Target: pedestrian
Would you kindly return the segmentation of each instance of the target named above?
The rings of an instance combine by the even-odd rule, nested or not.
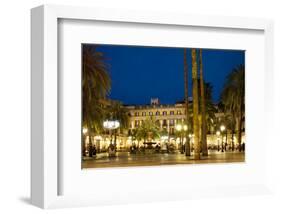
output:
[[[93,149],[93,147],[91,143],[89,146],[89,157],[92,157],[93,153],[92,155]]]
[[[111,142],[108,149],[109,157],[115,157],[115,147]]]
[[[242,150],[244,153],[245,149],[245,143],[243,141],[242,146]]]
[[[92,155],[95,156],[96,156],[96,151],[97,153],[96,148],[96,146],[94,145],[92,149]]]

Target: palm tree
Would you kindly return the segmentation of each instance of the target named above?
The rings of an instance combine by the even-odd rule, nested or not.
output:
[[[101,101],[105,98],[106,94],[109,92],[111,83],[110,78],[108,72],[108,68],[105,62],[105,59],[102,53],[96,50],[96,46],[83,46],[82,65],[82,119],[83,127],[87,128],[88,132],[90,147],[92,144],[92,137],[93,133],[99,132],[102,128],[102,123],[104,114],[104,110],[103,105]],[[85,140],[82,144],[83,148],[82,151],[85,151]]]
[[[156,122],[154,118],[152,117],[148,117],[147,119],[143,121],[143,122],[137,129],[137,134],[136,132],[137,139],[143,139],[145,143],[150,137],[152,140],[160,137],[160,131],[159,126],[156,125]]]
[[[109,112],[107,113],[108,117],[112,120],[116,120],[119,121],[120,125],[120,127],[119,128],[114,130],[114,145],[116,149],[117,130],[118,132],[118,129],[121,133],[124,129],[127,129],[129,125],[129,122],[128,109],[123,106],[121,102],[117,101],[111,101],[111,105],[109,106],[107,110]]]
[[[234,150],[234,137],[236,124],[236,120],[234,112],[229,112],[231,113],[227,113],[225,114],[225,118],[224,118],[227,129],[226,131],[226,133],[228,129],[229,130],[231,131],[231,147],[233,152]]]
[[[207,140],[206,119],[206,114],[205,97],[204,92],[205,92],[204,88],[203,71],[202,54],[202,49],[199,50],[200,55],[199,59],[200,69],[200,86],[201,104],[201,124],[202,122],[201,130],[201,134],[202,152],[203,156],[208,156]]]
[[[139,140],[140,140],[137,135],[137,129],[133,129],[129,131],[129,135],[132,139],[132,140],[134,144],[136,140],[137,142],[137,147],[139,150]]]
[[[206,133],[210,132],[214,127],[216,121],[216,117],[215,114],[217,111],[217,109],[214,104],[212,98],[212,94],[213,88],[212,84],[208,82],[204,82],[204,90],[205,104],[205,108],[206,126]],[[193,103],[190,104],[189,115],[190,115],[189,124],[190,127],[189,132],[192,133],[193,131],[192,123],[193,121]],[[200,89],[200,79],[198,79],[198,89],[200,93],[198,94],[201,94]],[[199,106],[201,106],[201,99],[199,99]],[[198,126],[201,127],[201,126],[202,125]],[[199,121],[200,123],[200,120]]]
[[[199,122],[198,117],[199,111],[198,100],[199,102],[198,95],[198,81],[197,62],[197,58],[196,49],[192,49],[191,51],[192,57],[192,72],[193,94],[193,121],[194,139],[194,159],[196,160],[200,159],[200,151],[199,132]]]
[[[222,102],[225,107],[226,111],[227,112],[231,114],[236,118],[237,122],[237,138],[239,146],[239,151],[241,151],[242,126],[243,119],[245,112],[245,69],[244,65],[240,65],[235,68],[232,71],[228,76],[222,92],[221,97]]]
[[[212,95],[213,87],[211,83],[205,82],[204,83],[204,88],[205,112],[206,131],[207,133],[211,131],[211,129],[214,125],[216,116],[215,117],[215,113],[217,112],[217,109],[216,109],[212,99]]]
[[[188,73],[187,56],[187,51],[188,50],[184,49],[184,76],[185,94],[185,103],[186,115],[186,119],[185,119],[187,124],[188,124],[189,118],[189,111],[188,90]],[[189,133],[190,128],[189,126],[185,133],[186,141],[185,150],[185,154],[186,156],[190,156],[190,150]]]

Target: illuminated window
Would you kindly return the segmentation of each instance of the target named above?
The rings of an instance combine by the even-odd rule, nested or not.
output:
[[[142,116],[146,116],[146,112],[142,112]]]
[[[171,119],[169,124],[172,125],[174,125],[174,121],[175,120]]]
[[[135,127],[138,127],[139,125],[139,121],[137,120],[135,120]]]
[[[167,115],[167,111],[163,111],[163,115]]]
[[[153,116],[153,112],[149,112],[149,116]]]
[[[160,115],[160,112],[158,111],[157,110],[156,115]]]
[[[170,115],[174,115],[174,111],[170,111]]]

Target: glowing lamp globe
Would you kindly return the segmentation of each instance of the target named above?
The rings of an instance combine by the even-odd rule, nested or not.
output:
[[[106,129],[113,130],[111,129],[116,129],[120,127],[120,122],[116,120],[107,120],[103,122],[103,127]]]

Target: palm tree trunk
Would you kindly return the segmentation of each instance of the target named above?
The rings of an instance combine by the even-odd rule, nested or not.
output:
[[[92,145],[93,147],[92,140],[92,135],[91,122],[89,121],[87,121],[87,126],[89,141],[89,152],[88,150],[89,154],[89,157],[92,157]]]
[[[117,129],[114,129],[114,147],[116,152],[117,150],[117,141],[116,143],[117,139]]]
[[[202,134],[202,128],[201,130],[202,124],[202,117],[200,113],[198,113],[198,122],[199,132],[198,139],[199,137],[200,150],[200,154],[202,150],[202,140],[201,142],[202,136],[201,138]]]
[[[237,136],[238,134],[237,138],[239,147],[239,151],[241,151],[241,147],[242,135],[242,112],[239,112],[238,125],[238,132]]]
[[[199,132],[198,115],[199,111],[198,100],[198,79],[197,62],[196,49],[192,49],[192,74],[193,92],[193,120],[194,138],[194,158],[195,160],[199,160],[200,158],[200,151]]]
[[[202,49],[200,49],[200,56],[199,60],[200,64],[200,83],[201,107],[201,112],[202,122],[201,133],[202,151],[203,156],[208,156],[207,140],[206,125],[206,117],[205,100],[204,82],[203,75],[203,71],[202,54]]]
[[[92,141],[92,135],[91,131],[88,131],[89,135],[88,133],[89,139],[89,152],[88,150],[89,154],[89,157],[92,157],[92,144],[93,146]]]
[[[86,156],[86,137],[83,133],[82,136],[82,157]]]
[[[228,133],[226,128],[226,136],[225,147],[225,151],[227,151],[228,137]]]
[[[231,148],[232,146],[232,151],[234,151],[234,130],[232,128],[232,145]]]
[[[190,150],[189,133],[189,128],[190,130],[189,123],[189,117],[188,94],[188,74],[187,57],[187,51],[188,50],[184,49],[184,76],[185,94],[185,100],[186,118],[186,123],[188,127],[188,128],[185,133],[186,140],[185,147],[185,154],[186,156],[190,156]]]

